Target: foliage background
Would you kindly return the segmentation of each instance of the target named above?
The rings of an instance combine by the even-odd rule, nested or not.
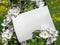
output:
[[[59,31],[59,36],[56,43],[58,44],[56,45],[60,45],[60,0],[48,0],[47,3],[50,10],[50,11],[52,18],[53,21],[57,30]]]
[[[49,8],[51,15],[53,21],[57,30],[60,32],[60,0],[45,0]],[[1,35],[3,26],[2,28],[1,23],[2,23],[4,18],[5,18],[5,16],[10,8],[11,8],[13,4],[11,4],[13,3],[19,6],[20,6],[18,1],[20,0],[2,0],[2,2],[0,2],[0,45],[2,45],[2,41],[1,38],[2,40]],[[26,3],[25,6],[23,3],[22,6],[23,4],[21,12],[25,12],[33,9],[36,8],[36,5],[32,5],[33,3],[27,0],[22,0],[25,1],[21,3],[27,2]],[[15,33],[14,34],[12,38],[9,42],[10,43],[12,42],[17,43],[17,39]],[[59,32],[59,36],[56,42],[57,45],[60,45],[60,34]],[[13,2],[11,3],[9,2]],[[8,44],[10,45],[12,44]],[[24,7],[23,8],[23,6],[24,6]],[[16,44],[15,43],[15,45],[16,45]]]

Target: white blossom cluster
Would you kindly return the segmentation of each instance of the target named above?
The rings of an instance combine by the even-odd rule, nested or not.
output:
[[[10,16],[14,16],[15,17],[19,14],[20,10],[20,8],[18,7],[14,7],[8,11],[8,15]]]
[[[58,36],[58,31],[55,30],[50,27],[51,26],[46,25],[42,25],[41,28],[42,29],[40,35],[40,37],[44,38],[42,39],[47,39],[47,40],[46,44],[50,44],[56,41]]]
[[[43,7],[44,5],[44,1],[42,0],[32,0],[30,1],[35,1],[37,6],[39,7]]]
[[[13,25],[9,23],[12,23],[12,16],[16,17],[16,15],[17,17],[20,11],[20,8],[18,7],[13,7],[13,8],[9,10],[7,16],[6,14],[6,19],[4,19],[2,24],[1,24],[3,27],[2,32],[3,30],[2,35],[2,43],[7,43],[10,38],[11,40],[11,38],[13,34]],[[6,28],[7,26],[7,30]]]

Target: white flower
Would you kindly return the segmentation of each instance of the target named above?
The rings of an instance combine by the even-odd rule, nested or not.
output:
[[[44,38],[45,39],[50,37],[50,35],[45,31],[44,31],[40,33],[40,37]]]
[[[18,13],[13,13],[14,17],[17,17]]]
[[[3,28],[2,31],[5,31],[5,28]]]
[[[7,22],[11,22],[11,19],[8,17],[6,18]]]
[[[42,7],[44,6],[44,2],[39,2],[39,5],[37,6]]]
[[[2,41],[2,43],[6,43],[8,40],[5,38],[3,38]]]
[[[2,20],[4,21],[1,25],[5,27],[6,26],[7,26],[9,22],[8,23],[6,19]]]
[[[40,34],[41,37],[45,39],[47,38],[47,40],[46,44],[50,44],[54,42],[54,40],[55,42],[58,36],[58,31],[56,31],[56,30],[51,28],[50,26],[46,25],[42,25],[41,30],[42,28],[41,33],[43,34]],[[43,31],[43,32],[42,33],[42,31]],[[44,36],[44,34],[45,34],[45,35]]]
[[[8,28],[6,31],[6,34],[8,34],[10,30]]]
[[[36,4],[39,8],[40,7],[44,6],[44,1],[42,0],[36,0]]]
[[[30,1],[35,1],[37,6],[40,7],[44,6],[44,1],[42,0],[32,0]]]
[[[3,23],[1,25],[5,27],[7,25]]]
[[[55,36],[58,37],[58,31],[56,31]]]
[[[11,16],[7,15],[6,18],[6,22],[9,23],[11,22]]]
[[[51,30],[50,33],[52,36],[53,37],[58,37],[58,31],[54,30],[56,31]]]
[[[4,19],[3,22],[6,22],[6,19]]]
[[[11,38],[13,34],[13,32],[11,32],[11,31],[7,29],[6,31],[2,33],[2,38],[11,39]]]
[[[7,20],[5,19],[3,21],[5,25],[7,22]]]
[[[2,38],[7,38],[8,40],[8,34],[4,33],[2,34]]]
[[[2,37],[8,38],[9,30],[8,29],[2,33]]]
[[[56,41],[58,39],[56,37],[53,37],[49,39],[48,37],[46,44],[50,44]]]
[[[56,35],[57,34],[60,32],[56,31]]]
[[[51,39],[51,43],[55,42],[57,39],[56,37],[52,38]]]
[[[10,32],[8,38],[8,39],[12,39],[11,38],[13,34],[13,32]]]
[[[11,22],[11,18],[10,20],[8,16],[7,18],[3,20],[5,25],[9,25],[7,24]]]
[[[13,30],[13,27],[10,29]]]
[[[20,9],[21,8],[17,7],[18,8],[14,7],[8,11],[8,15],[12,16],[17,15],[19,14],[20,10]]]

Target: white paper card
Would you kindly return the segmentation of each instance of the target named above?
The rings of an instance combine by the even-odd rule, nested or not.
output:
[[[45,7],[41,7],[27,12],[20,14],[18,14],[20,15],[15,18],[13,16],[12,20],[13,18],[13,23],[16,34],[19,41],[20,42],[27,40],[32,38],[32,32],[35,30],[40,29],[40,28],[43,24],[47,24],[51,26],[51,27],[55,29],[54,25],[51,18],[49,11],[47,6],[43,6]]]

